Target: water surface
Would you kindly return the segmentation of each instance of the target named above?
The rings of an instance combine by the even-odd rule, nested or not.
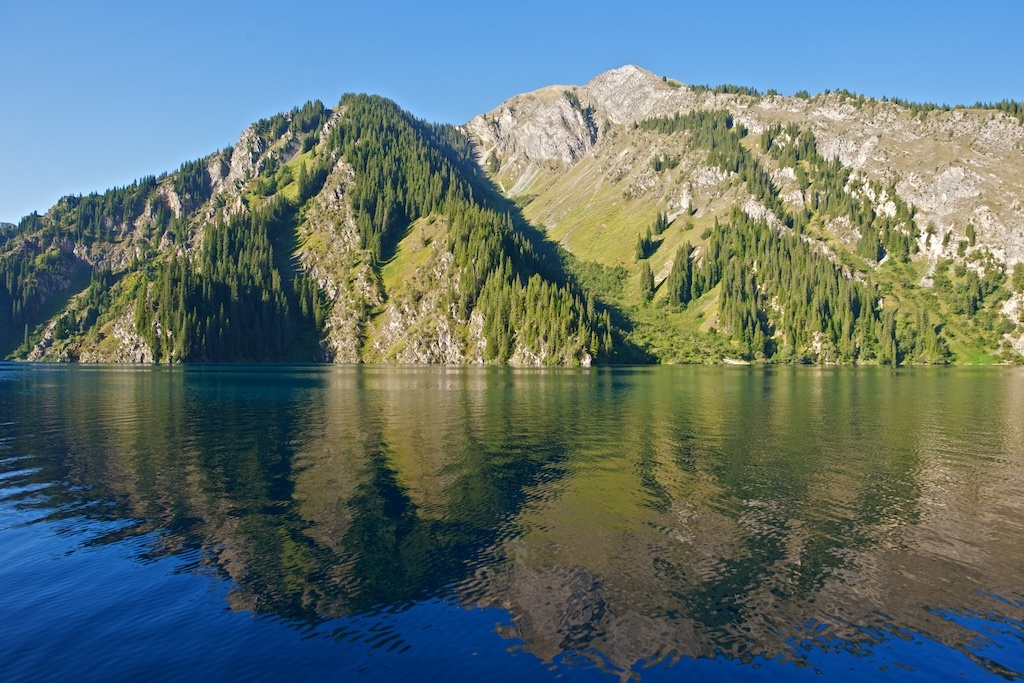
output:
[[[686,678],[892,680],[1021,678],[1024,668],[1024,377],[1020,369],[678,368],[551,370],[280,367],[107,368],[0,365],[0,584],[4,591],[0,665],[2,680],[235,679],[330,678],[488,680],[680,680]]]

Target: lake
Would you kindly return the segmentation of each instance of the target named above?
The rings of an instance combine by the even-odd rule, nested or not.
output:
[[[622,681],[715,680],[1007,680],[1024,675],[1024,369],[657,367],[574,370],[302,366],[74,367],[1,364],[0,369],[0,676],[4,681],[241,679]]]

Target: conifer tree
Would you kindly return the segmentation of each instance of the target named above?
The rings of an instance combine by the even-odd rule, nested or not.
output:
[[[646,301],[650,300],[653,296],[655,289],[655,283],[653,274],[649,262],[645,261],[641,266],[640,281],[640,291],[642,299]]]

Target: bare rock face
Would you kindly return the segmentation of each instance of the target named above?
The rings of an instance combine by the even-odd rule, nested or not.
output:
[[[169,208],[175,218],[181,217],[184,207],[181,198],[171,185],[167,184],[163,184],[157,189],[155,199]]]
[[[895,186],[900,197],[918,208],[918,223],[923,232],[932,223],[940,234],[951,231],[958,239],[963,238],[968,224],[974,224],[980,243],[1011,263],[1024,261],[1024,215],[1019,209],[1019,200],[1024,194],[1024,125],[1001,112],[974,110],[935,111],[917,115],[893,103],[868,100],[856,107],[850,99],[834,93],[808,101],[791,98],[763,98],[748,108],[747,120],[790,122],[812,129],[819,141],[819,150],[825,157],[837,157],[843,164],[880,183]],[[955,239],[952,247],[940,256],[955,256]]]
[[[444,308],[441,290],[435,290],[417,301],[413,298],[406,297],[390,302],[381,317],[380,323],[375,327],[371,350],[371,358],[403,364],[483,364],[486,344],[482,334],[483,318],[479,313],[472,313],[468,324],[459,320],[453,311]]]
[[[364,334],[365,319],[368,310],[382,303],[383,293],[379,280],[370,265],[368,254],[359,248],[360,241],[351,207],[346,194],[354,180],[354,170],[346,161],[339,160],[330,173],[320,193],[314,199],[300,230],[303,246],[299,253],[300,259],[327,296],[330,303],[330,313],[325,323],[326,333],[323,343],[324,360],[339,362],[358,362]]]
[[[257,175],[262,167],[262,156],[265,151],[265,146],[263,141],[256,132],[254,127],[250,126],[243,132],[234,148],[229,166],[229,171],[225,185],[239,185],[251,179]]]
[[[206,166],[206,172],[209,178],[210,185],[212,194],[217,194],[224,185],[230,171],[230,167],[225,161],[221,153],[216,153],[208,158]]]
[[[135,329],[132,312],[130,310],[105,326],[101,334],[102,339],[98,344],[89,345],[82,349],[77,360],[84,363],[114,363],[151,364],[155,361],[152,352],[144,338],[139,335]]]
[[[461,274],[447,243],[448,218],[442,215],[419,220],[399,247],[401,253],[393,267],[384,271],[384,281],[388,289],[387,300],[382,312],[369,327],[364,360],[408,364],[482,364],[487,344],[483,336],[484,317],[478,312],[460,313],[457,301]]]
[[[154,362],[153,353],[144,339],[136,331],[131,316],[126,314],[114,324],[113,335],[119,342],[120,362],[150,364]]]
[[[32,348],[27,357],[27,361],[40,361],[46,358],[55,340],[55,332],[57,321],[52,321],[47,326],[40,341]]]
[[[634,66],[626,66],[598,76],[584,87],[553,86],[512,98],[493,111],[476,117],[464,126],[467,131],[482,143],[482,162],[492,151],[502,161],[512,160],[524,166],[544,161],[556,161],[566,166],[572,166],[589,153],[598,141],[599,122],[608,121],[615,123],[628,123],[652,116],[654,112],[673,111],[690,106],[694,99],[690,91],[671,87],[650,72]]]
[[[514,98],[488,114],[477,116],[466,125],[467,130],[483,142],[485,155],[493,151],[500,159],[511,159],[523,163],[552,160],[571,166],[585,156],[597,140],[597,130],[590,116],[571,102],[564,88],[554,86],[520,98]]]
[[[627,65],[598,75],[581,89],[581,98],[594,103],[599,111],[613,124],[627,124],[667,113],[692,109],[697,99],[689,89],[670,85],[651,72],[632,65]]]

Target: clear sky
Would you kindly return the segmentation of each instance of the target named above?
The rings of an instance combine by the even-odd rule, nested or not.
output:
[[[331,107],[343,92],[371,92],[386,95],[424,119],[461,123],[519,93],[552,84],[582,84],[600,72],[629,63],[690,83],[730,83],[786,92],[843,88],[873,96],[894,95],[917,101],[958,102],[1024,98],[1024,0],[834,2],[830,0],[610,2],[509,1],[407,2],[193,2],[5,0],[0,9],[0,220],[14,221],[33,210],[44,211],[63,195],[102,190],[145,175],[174,170],[180,163],[232,144],[248,123],[318,97]]]

